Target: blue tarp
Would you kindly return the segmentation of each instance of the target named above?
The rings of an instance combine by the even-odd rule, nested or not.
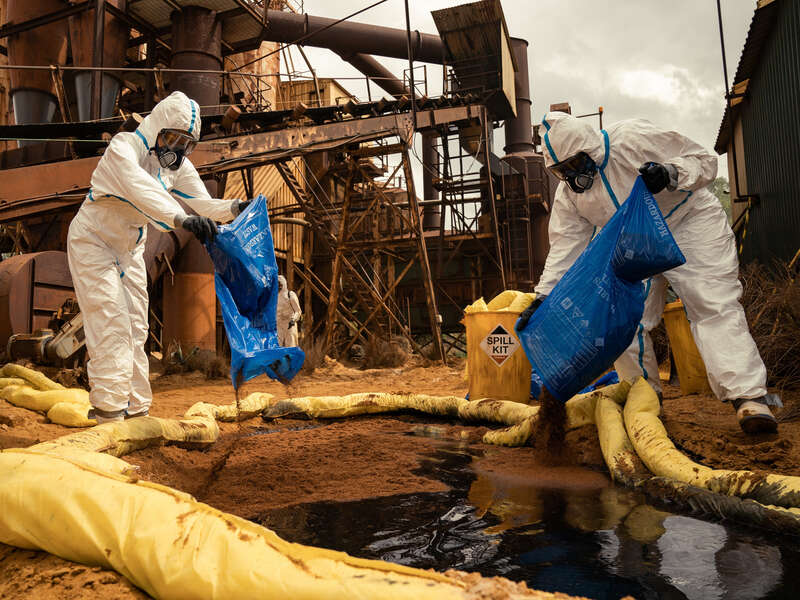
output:
[[[626,201],[595,237],[518,334],[532,367],[531,395],[538,397],[543,388],[564,402],[587,386],[607,370],[631,343],[637,330],[644,309],[645,287],[641,280],[683,264],[685,260],[670,231],[652,194],[648,191],[641,178],[637,178],[630,195]]]
[[[216,241],[207,245],[215,270],[216,293],[220,303],[226,332],[231,350],[231,377],[234,387],[263,373],[274,379],[290,381],[301,369],[305,356],[300,348],[283,348],[278,343],[276,317],[278,286],[278,272],[265,197],[261,194],[231,224],[219,226]]]

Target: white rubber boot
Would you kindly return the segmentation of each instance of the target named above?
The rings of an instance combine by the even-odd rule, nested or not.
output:
[[[766,396],[762,398],[733,400],[733,405],[737,412],[737,416],[740,426],[746,434],[777,433],[777,421],[769,408],[768,404],[772,399]]]

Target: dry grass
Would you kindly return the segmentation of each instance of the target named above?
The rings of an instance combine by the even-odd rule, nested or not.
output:
[[[791,272],[786,263],[780,263],[770,270],[758,263],[751,263],[741,268],[740,277],[743,287],[741,302],[745,311],[750,331],[755,341],[768,372],[768,385],[784,389],[800,389],[800,283],[795,272]],[[663,320],[651,333],[655,352],[659,365],[669,358],[669,343]],[[800,419],[800,407],[797,407],[797,415],[787,413],[786,420]]]
[[[394,336],[389,340],[378,340],[373,338],[365,344],[365,350],[362,368],[368,369],[377,368],[394,368],[402,366],[406,363],[410,355],[410,353],[407,340]]]
[[[300,343],[300,347],[305,354],[305,359],[301,371],[304,374],[309,375],[313,374],[315,370],[324,364],[325,356],[325,338],[323,334],[314,339],[310,334],[303,338]]]
[[[196,347],[185,354],[179,343],[173,341],[168,348],[164,369],[164,375],[197,371],[203,372],[207,379],[225,378],[229,376],[230,365],[227,361],[221,358],[212,350],[202,350]]]
[[[755,262],[742,268],[740,278],[743,285],[742,301],[751,332],[767,368],[769,385],[781,388],[800,388],[800,285],[786,264],[779,264],[771,271]]]

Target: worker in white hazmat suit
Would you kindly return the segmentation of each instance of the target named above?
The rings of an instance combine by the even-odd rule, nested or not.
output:
[[[302,315],[298,298],[294,291],[288,290],[286,280],[283,275],[279,275],[278,278],[279,287],[277,305],[277,327],[279,344],[283,347],[294,347],[298,346],[298,324]]]
[[[157,105],[134,132],[123,132],[114,136],[91,177],[91,188],[68,230],[68,261],[78,302],[82,312],[89,360],[88,371],[93,416],[100,422],[121,420],[127,416],[140,416],[148,413],[152,397],[149,381],[149,363],[144,347],[148,334],[148,307],[147,278],[143,257],[148,223],[163,232],[183,227],[203,242],[216,236],[216,221],[229,221],[245,208],[246,202],[212,199],[188,157],[199,139],[201,123],[198,104],[180,92],[174,92]],[[188,215],[176,199],[180,198],[196,215]]]
[[[562,181],[557,189],[549,223],[550,249],[541,279],[536,287],[538,306],[587,246],[596,231],[607,223],[628,195],[639,174],[653,194],[687,263],[644,282],[647,302],[635,339],[615,365],[620,377],[629,381],[641,375],[660,393],[658,369],[649,331],[661,321],[668,281],[683,300],[693,335],[704,361],[712,390],[719,399],[732,402],[742,428],[748,433],[775,431],[777,425],[768,405],[780,402],[766,391],[766,369],[748,329],[742,306],[735,239],[719,200],[706,188],[716,178],[717,158],[696,143],[676,132],[663,130],[644,120],[627,120],[597,132],[589,122],[559,111],[546,114],[539,128],[547,167]],[[523,314],[523,324],[537,306]]]

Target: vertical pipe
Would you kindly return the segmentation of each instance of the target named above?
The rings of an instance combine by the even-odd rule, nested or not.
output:
[[[409,8],[409,4],[408,0],[405,0],[405,15],[406,21],[407,47],[409,66],[410,97],[411,101],[413,130],[416,131],[417,127],[416,108],[414,76],[410,23]]]
[[[427,201],[440,199],[440,193],[434,188],[434,179],[439,177],[439,156],[435,148],[436,132],[429,131],[422,134],[423,189],[423,200]],[[441,218],[441,209],[440,205],[423,205],[423,230],[439,229]]]
[[[488,182],[488,186],[495,241],[497,255],[500,268],[500,272],[503,289],[507,289],[507,279],[504,264],[511,264],[511,261],[505,261],[503,257],[500,237],[495,195],[494,190],[493,177],[490,160],[489,139],[489,117],[487,109],[484,107],[482,113],[483,136],[486,141],[483,145],[485,154],[485,160],[484,167]]]
[[[93,47],[93,61],[94,65],[103,68],[104,59],[105,8],[105,0],[95,0],[94,46]],[[91,120],[97,120],[101,118],[103,74],[102,70],[97,70],[92,72]]]
[[[503,150],[508,154],[535,151],[532,139],[530,87],[528,70],[527,41],[519,38],[510,38],[512,51],[518,68],[515,74],[516,107],[517,117],[505,121],[506,144]]]

